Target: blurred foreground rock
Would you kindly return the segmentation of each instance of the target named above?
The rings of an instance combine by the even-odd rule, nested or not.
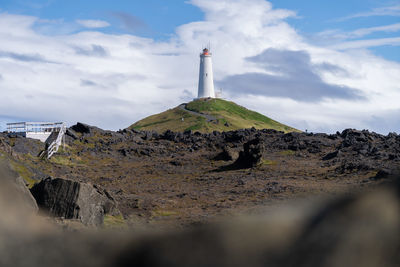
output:
[[[13,170],[11,166],[9,161],[5,157],[0,154],[0,180],[1,186],[5,186],[3,187],[8,189],[3,194],[7,193],[8,196],[10,196],[10,201],[15,202],[24,209],[26,209],[32,212],[37,212],[38,208],[35,200],[30,193],[28,188],[26,186],[24,180],[20,177],[18,173]]]
[[[35,215],[33,211],[28,212],[26,206],[9,193],[9,180],[0,189],[0,266],[27,266],[31,267],[42,266],[168,266],[213,266],[217,267],[254,266],[358,266],[362,267],[399,266],[400,260],[400,189],[398,184],[389,184],[373,191],[357,195],[343,196],[333,200],[316,201],[306,204],[291,204],[258,216],[232,218],[221,223],[211,223],[186,229],[166,232],[154,231],[128,231],[64,232],[48,221]]]
[[[214,225],[207,225],[187,231],[148,238],[141,242],[132,241],[131,245],[124,252],[118,262],[122,266],[226,266],[356,266],[364,267],[399,266],[400,262],[400,186],[392,184],[375,191],[355,196],[345,196],[326,202],[319,206],[314,203],[310,206],[298,206],[293,203],[277,212],[271,212],[264,217],[255,217],[241,218],[231,221]]]

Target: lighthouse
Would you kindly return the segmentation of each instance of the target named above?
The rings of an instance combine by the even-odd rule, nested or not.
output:
[[[212,62],[211,57],[212,55],[209,50],[210,49],[204,48],[202,53],[200,55],[200,69],[199,73],[198,94],[198,98],[215,98],[214,86],[213,77]]]

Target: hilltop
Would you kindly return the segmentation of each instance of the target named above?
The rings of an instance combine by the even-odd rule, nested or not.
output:
[[[299,132],[299,130],[283,124],[259,113],[247,109],[230,101],[219,99],[206,98],[195,100],[189,103],[182,104],[174,108],[161,113],[150,116],[139,121],[128,127],[130,129],[163,132],[169,130],[177,132],[181,132],[189,130],[207,133],[214,131],[228,131],[248,128],[265,129],[272,129],[285,132]]]

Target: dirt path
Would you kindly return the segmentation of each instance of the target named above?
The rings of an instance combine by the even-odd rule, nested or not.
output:
[[[190,113],[191,114],[196,116],[200,116],[203,117],[207,119],[207,122],[217,121],[217,118],[211,115],[200,113],[186,109],[186,105],[188,104],[184,103],[179,106],[179,108],[185,111]]]

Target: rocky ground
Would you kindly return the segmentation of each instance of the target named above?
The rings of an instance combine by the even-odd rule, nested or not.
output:
[[[385,136],[374,133],[349,129],[333,135],[305,133],[285,133],[272,130],[261,130],[251,129],[205,134],[189,132],[177,133],[169,131],[163,133],[129,130],[111,132],[79,123],[68,129],[65,147],[49,160],[40,159],[36,156],[45,148],[40,142],[0,133],[0,146],[3,152],[11,157],[22,176],[32,184],[50,176],[85,183],[95,184],[101,192],[105,191],[116,203],[123,217],[118,221],[128,225],[184,226],[212,221],[221,217],[238,214],[260,213],[266,209],[294,200],[310,198],[327,194],[333,195],[344,192],[348,194],[367,190],[383,182],[400,168],[400,136],[394,133]]]
[[[255,267],[270,266],[288,267],[295,266],[315,266],[338,267],[346,266],[363,267],[398,267],[400,262],[400,183],[387,178],[382,185],[360,193],[341,195],[329,200],[290,203],[257,215],[227,218],[219,222],[209,223],[186,228],[163,231],[153,229],[141,230],[136,227],[123,230],[92,230],[61,228],[46,216],[37,216],[34,200],[5,157],[1,157],[0,218],[0,266],[26,267],[53,266],[99,267],[122,266],[164,267],[169,266],[201,267],[208,266],[222,267],[249,266]],[[76,188],[78,183],[59,179],[46,179],[37,186],[50,192],[52,188],[63,188],[60,193],[70,192],[78,198],[97,194],[90,186],[84,186],[90,194],[75,189],[70,191],[71,187]],[[255,142],[248,146],[250,151],[257,151],[259,148]],[[96,207],[96,203],[86,198],[87,203]]]
[[[49,160],[38,157],[46,147],[38,141],[0,133],[0,266],[191,266],[195,267],[212,266],[285,266],[358,266],[363,267],[400,266],[400,185],[397,174],[400,164],[400,136],[393,134],[385,136],[366,131],[348,130],[336,134],[284,133],[271,130],[259,130],[251,129],[211,134],[166,132],[162,133],[123,130],[118,132],[106,131],[79,123],[68,129],[65,147]]]

